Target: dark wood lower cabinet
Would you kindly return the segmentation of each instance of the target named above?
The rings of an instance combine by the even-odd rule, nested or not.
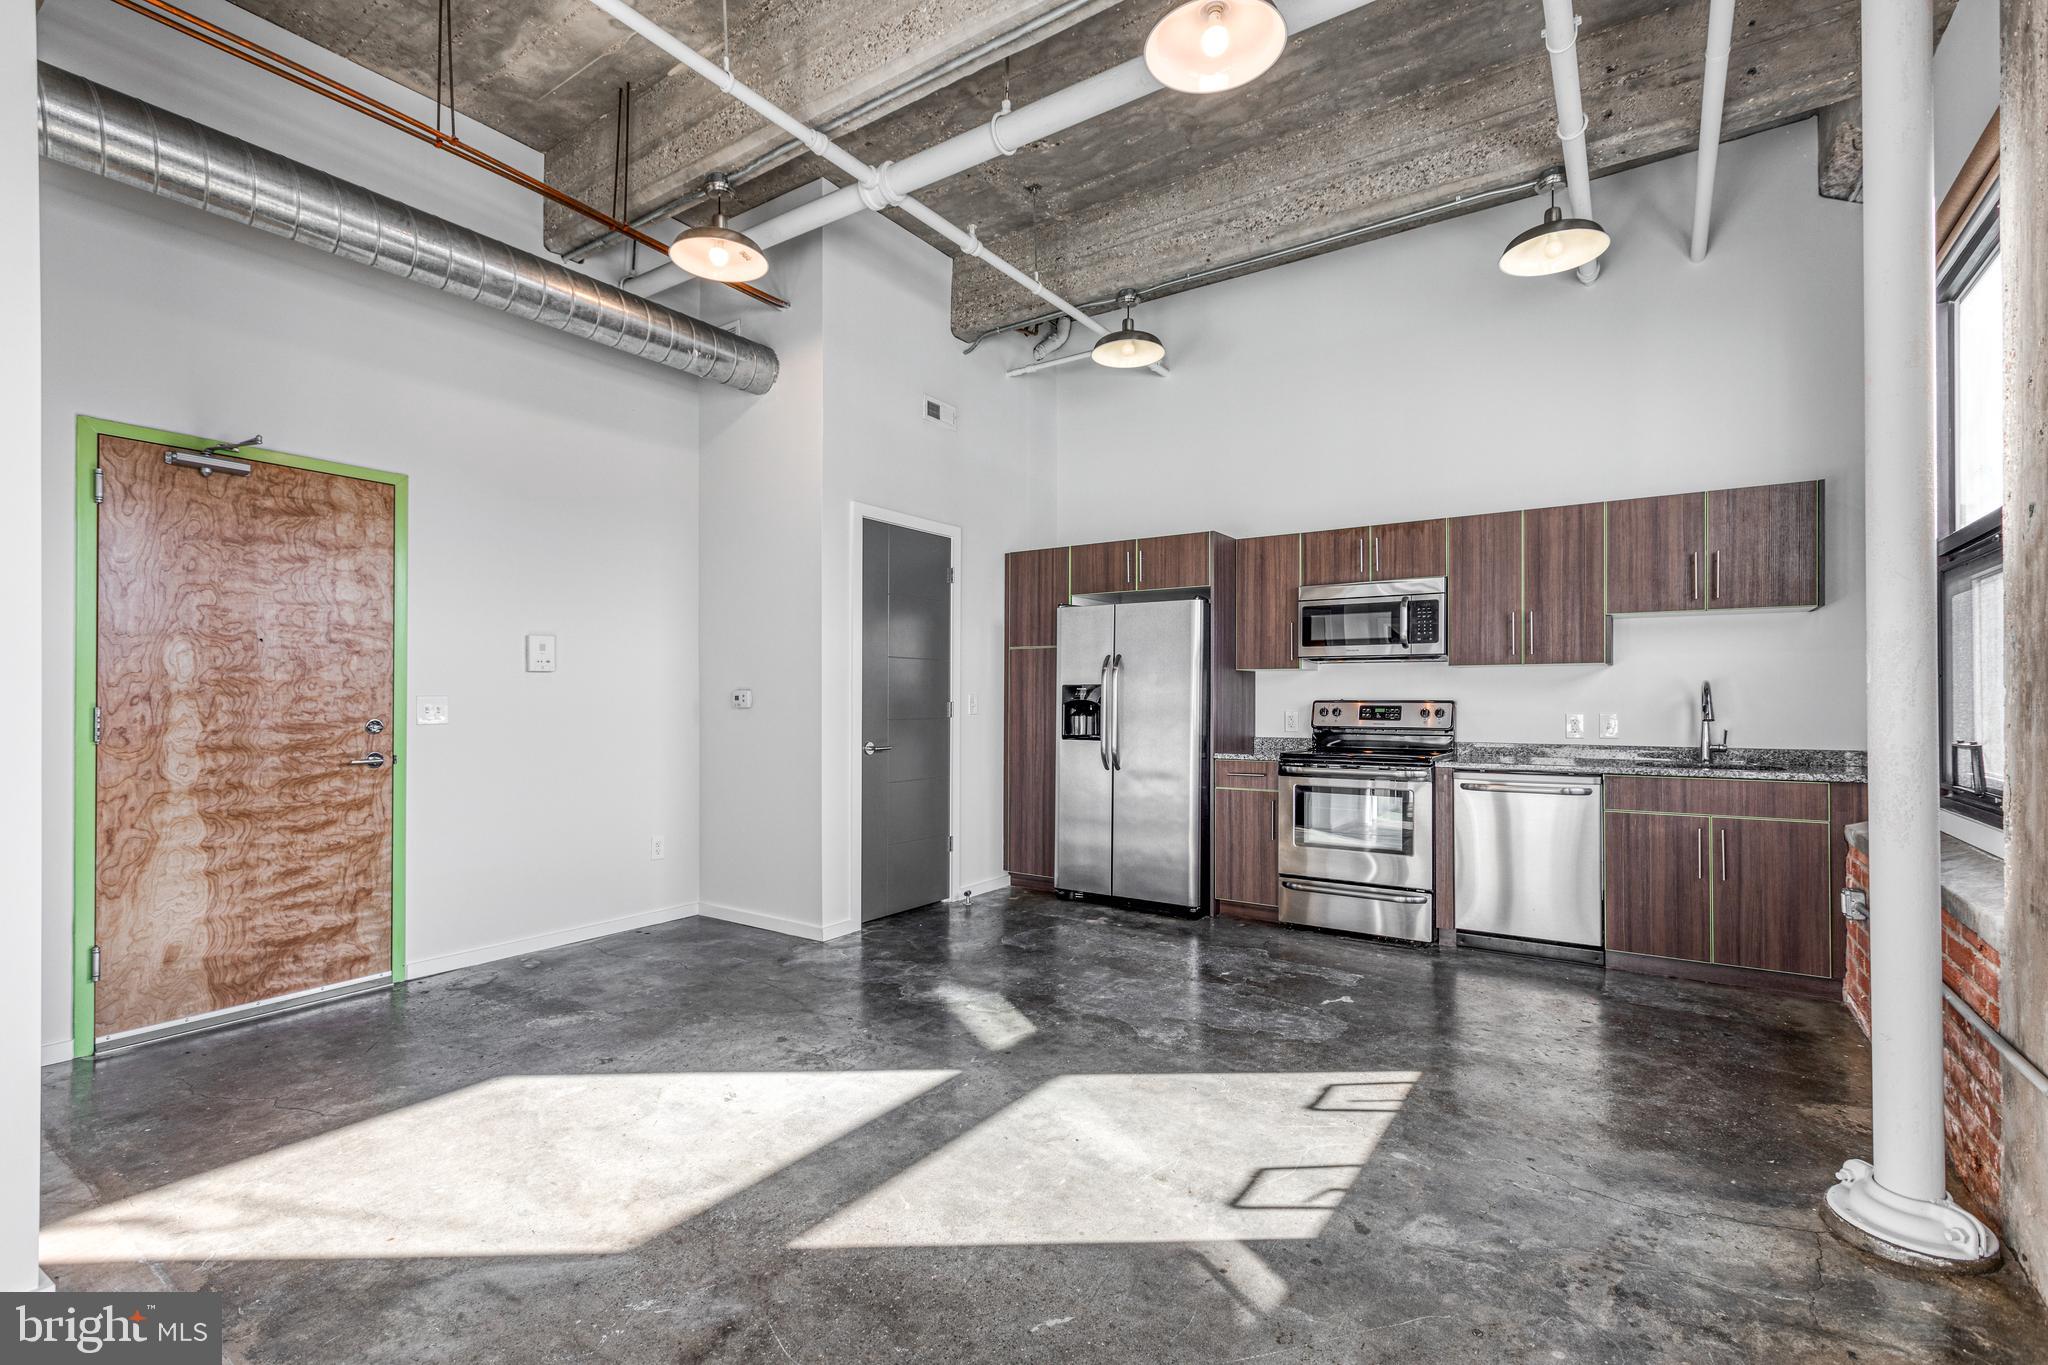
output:
[[[1005,729],[1005,869],[1014,877],[1050,881],[1053,874],[1055,801],[1057,681],[1056,650],[1049,648],[1008,648],[1004,700]]]
[[[1611,951],[1710,962],[1713,947],[1706,860],[1708,819],[1693,816],[1610,813],[1606,816],[1607,883],[1607,946]]]
[[[1213,872],[1214,898],[1219,902],[1278,910],[1277,846],[1277,792],[1220,787],[1215,791],[1213,808],[1214,862]]]
[[[1826,823],[1750,820],[1714,820],[1711,829],[1714,885],[1714,962],[1726,965],[1820,977],[1830,976],[1829,827]]]

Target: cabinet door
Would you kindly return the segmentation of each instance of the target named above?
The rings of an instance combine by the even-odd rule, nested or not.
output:
[[[1821,603],[1821,483],[1810,482],[1716,491],[1707,495],[1707,543],[1706,596],[1709,609],[1816,607]]]
[[[1005,559],[1005,643],[1009,646],[1049,646],[1055,644],[1056,608],[1067,600],[1068,551],[1063,547],[1012,553]]]
[[[1008,648],[1004,700],[1005,722],[1005,869],[1015,875],[1049,879],[1053,876],[1057,687],[1056,649],[1050,648]]]
[[[1302,580],[1304,585],[1346,584],[1367,581],[1370,575],[1367,559],[1367,550],[1370,528],[1355,527],[1304,534],[1301,538]]]
[[[1238,669],[1277,669],[1297,667],[1298,615],[1298,591],[1300,584],[1300,535],[1280,535],[1236,541],[1236,583],[1235,658]]]
[[[1714,877],[1714,961],[1721,964],[1822,977],[1830,975],[1829,827],[1826,823],[1717,819],[1711,823],[1710,875]]]
[[[1612,813],[1606,816],[1607,895],[1606,900],[1606,947],[1611,951],[1702,961],[1711,961],[1708,820],[1702,817]]]
[[[1214,851],[1213,892],[1215,900],[1267,907],[1278,907],[1277,841],[1277,792],[1219,788],[1214,795]]]
[[[1613,614],[1683,611],[1705,606],[1703,586],[1706,571],[1705,494],[1695,493],[1615,501],[1607,504],[1607,608]]]
[[[1075,595],[1129,590],[1135,586],[1135,542],[1125,540],[1072,546],[1070,550],[1070,592]]]
[[[1211,586],[1210,535],[1204,532],[1138,540],[1136,547],[1135,587],[1145,589],[1162,589]]]
[[[1445,522],[1441,519],[1375,526],[1371,531],[1367,557],[1372,579],[1379,580],[1440,577],[1446,575]]]
[[[1459,517],[1449,522],[1448,655],[1452,664],[1497,664],[1522,662],[1522,512]]]
[[[1523,658],[1528,663],[1603,663],[1607,661],[1607,632],[1604,599],[1603,504],[1595,503],[1527,511],[1524,520],[1524,573]]]

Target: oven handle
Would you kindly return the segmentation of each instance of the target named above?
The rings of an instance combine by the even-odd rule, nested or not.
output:
[[[1459,787],[1463,790],[1480,792],[1546,794],[1565,796],[1590,796],[1596,794],[1592,787],[1541,785],[1537,784],[1460,782]]]
[[[1340,888],[1334,884],[1324,883],[1311,884],[1282,878],[1281,884],[1283,888],[1308,894],[1323,895],[1372,901],[1406,904],[1426,904],[1431,900],[1431,896],[1396,892],[1352,890]]]
[[[1328,783],[1352,782],[1359,785],[1384,785],[1388,783],[1418,787],[1430,785],[1432,778],[1428,773],[1329,767],[1287,766],[1280,771],[1283,777],[1311,778]]]

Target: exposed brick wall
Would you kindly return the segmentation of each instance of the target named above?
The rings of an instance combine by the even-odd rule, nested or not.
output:
[[[1995,1049],[1950,1005],[1944,1000],[1944,1125],[1952,1176],[1978,1214],[1994,1221],[2001,1202],[2003,1076]],[[2000,958],[1997,951],[1943,909],[1943,982],[1995,1028],[2000,1026],[1999,1001]],[[1854,922],[1848,925],[1843,1001],[1866,1035],[1870,1032],[1868,926]],[[1868,857],[1852,847],[1847,856],[1847,880],[1849,887],[1869,890]]]

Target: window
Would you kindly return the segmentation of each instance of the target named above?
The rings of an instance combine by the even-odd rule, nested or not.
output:
[[[1939,488],[1941,537],[1938,562],[1940,580],[1942,797],[1944,807],[1992,824],[2001,824],[2005,779],[2004,726],[2002,513],[2004,422],[2003,306],[1997,193],[1995,187],[1943,260],[1937,294],[1940,392]]]

